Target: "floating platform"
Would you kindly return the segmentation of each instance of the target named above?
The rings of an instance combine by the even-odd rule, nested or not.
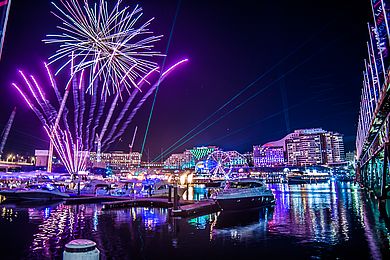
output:
[[[213,213],[218,211],[221,210],[217,203],[213,200],[205,200],[207,201],[203,201],[195,202],[191,204],[180,206],[178,210],[172,210],[172,216],[181,217],[197,216],[202,215]]]
[[[105,202],[104,201],[102,210],[106,210],[123,208],[136,207],[146,207],[165,208],[169,208],[173,207],[173,202],[169,202],[167,198],[161,198],[149,197],[147,198],[142,198],[121,200],[119,201]],[[178,202],[181,205],[185,205],[194,204],[194,202],[192,201],[184,201],[182,200]]]
[[[104,196],[75,196],[77,197],[73,197],[65,198],[64,200],[66,205],[80,204],[99,203],[103,202],[116,201],[121,201],[126,199],[124,197]],[[127,199],[130,200],[130,198]]]
[[[98,203],[102,203],[103,205],[102,210],[112,210],[124,208],[139,207],[169,208],[173,208],[173,202],[165,198],[148,197],[144,198],[133,198],[105,196],[81,196],[77,197],[65,198],[65,204],[75,204]],[[180,200],[178,205],[180,205],[178,210],[172,210],[170,215],[177,217],[187,217],[191,216],[208,214],[219,211],[221,209],[218,205],[214,200],[196,201]]]

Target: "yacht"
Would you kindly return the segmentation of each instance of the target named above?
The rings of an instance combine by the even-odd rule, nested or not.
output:
[[[312,172],[292,171],[287,176],[287,180],[288,184],[314,184],[318,183],[327,182],[330,180],[330,176],[328,173],[324,172],[315,172],[317,171]]]
[[[154,181],[146,180],[148,181],[144,181],[143,186],[140,192],[141,196],[156,197],[168,197],[169,195],[169,186],[171,186],[170,182],[160,180],[158,181]],[[178,187],[178,197],[182,197],[187,188],[179,186]],[[173,187],[171,191],[173,195]]]
[[[42,184],[34,184],[26,186],[26,188],[21,188],[5,190],[0,190],[0,194],[6,198],[6,201],[23,201],[27,200],[34,201],[44,201],[61,200],[70,196],[66,193],[59,190],[56,186],[51,183],[44,183]]]
[[[221,190],[211,195],[211,198],[214,199],[222,210],[245,210],[259,208],[265,206],[273,205],[275,202],[275,197],[271,190],[267,189],[263,181],[255,179],[249,178],[244,179],[228,180],[223,183]]]

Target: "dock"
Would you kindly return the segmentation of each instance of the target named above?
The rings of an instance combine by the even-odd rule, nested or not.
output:
[[[172,208],[173,206],[173,202],[168,201],[168,199],[166,198],[148,197],[146,198],[141,198],[121,200],[117,201],[105,202],[101,203],[103,204],[102,210],[107,210],[123,208],[136,207],[145,207],[166,208]],[[192,201],[180,200],[179,204],[184,206],[194,204],[194,202]]]
[[[64,200],[66,205],[82,204],[99,203],[103,202],[116,201],[124,200],[124,198],[123,197],[105,196],[76,196],[78,197],[73,197],[65,198]]]
[[[65,198],[65,204],[70,205],[78,204],[99,203],[103,204],[102,210],[111,210],[135,207],[146,207],[163,208],[172,209],[171,215],[175,217],[184,217],[197,216],[201,215],[208,214],[219,211],[220,209],[219,205],[213,200],[196,201],[182,200],[178,201],[179,206],[177,210],[173,209],[174,205],[173,201],[169,201],[168,198],[156,197],[133,198],[127,197],[99,196],[79,196],[75,197]]]

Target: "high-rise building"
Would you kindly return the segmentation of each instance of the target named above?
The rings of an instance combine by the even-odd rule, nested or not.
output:
[[[326,145],[325,137],[326,131],[319,129],[305,129],[303,130],[295,130],[298,134],[286,140],[286,149],[287,159],[286,164],[290,166],[298,166],[321,165],[326,164],[327,160],[327,156]]]
[[[280,140],[268,143],[262,146],[254,146],[253,154],[254,158],[254,165],[260,167],[271,167],[287,165],[288,166],[300,166],[323,165],[336,165],[344,162],[345,160],[343,138],[341,134],[324,130],[320,128],[313,128],[311,129],[301,129],[289,134]]]

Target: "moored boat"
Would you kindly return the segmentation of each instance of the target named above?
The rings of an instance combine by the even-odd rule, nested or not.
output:
[[[313,172],[309,172],[293,171],[287,175],[287,180],[288,184],[313,184],[327,182],[330,180],[330,175],[327,173]]]
[[[215,200],[222,210],[245,210],[258,208],[271,205],[275,203],[275,199],[274,195],[271,190],[267,189],[262,181],[249,178],[244,179],[231,180],[224,182],[222,190],[211,195],[211,198]]]
[[[65,198],[69,197],[69,194],[62,192],[54,185],[50,183],[46,183],[42,184],[36,184],[30,185],[25,188],[14,189],[4,190],[0,191],[0,195],[4,196],[6,199],[6,201],[27,201],[25,200],[34,201],[46,201],[61,200]]]

